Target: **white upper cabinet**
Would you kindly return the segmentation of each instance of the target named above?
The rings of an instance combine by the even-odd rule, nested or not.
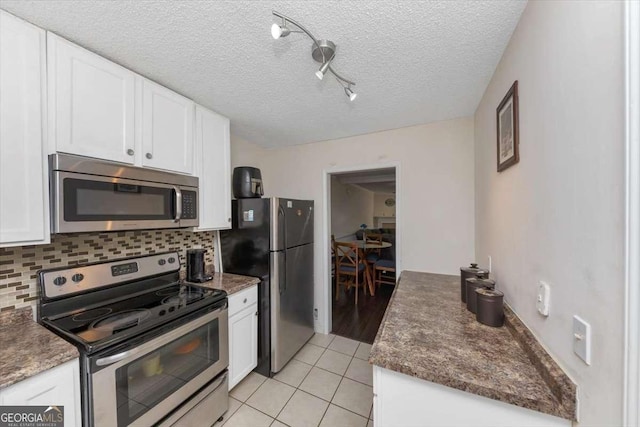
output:
[[[193,152],[194,142],[193,138],[194,108],[194,102],[164,87],[143,78],[138,78],[142,88],[142,166],[150,167],[189,174],[193,174]]]
[[[0,10],[0,247],[46,243],[50,242],[49,225],[47,159],[45,153],[45,117],[46,71],[45,52],[46,40],[44,31]]]
[[[49,32],[47,33],[48,57],[50,146],[51,150],[133,164],[135,160],[134,144],[135,92],[135,73],[80,47]]]
[[[199,230],[226,229],[231,227],[231,194],[230,171],[230,124],[229,119],[196,104],[195,133],[196,143],[194,160],[195,174],[199,179],[199,190],[200,222]]]

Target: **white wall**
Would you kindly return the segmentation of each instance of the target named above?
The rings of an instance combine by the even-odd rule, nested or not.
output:
[[[549,2],[533,1],[528,4],[475,114],[476,255],[482,265],[492,256],[492,273],[508,302],[576,382],[579,387],[580,425],[621,425],[623,346],[624,153],[623,68],[623,2]],[[519,81],[520,113],[520,163],[501,173],[496,172],[496,107],[515,79]],[[572,352],[572,315],[577,315],[590,322],[592,329],[592,365],[588,366]],[[536,286],[540,279],[551,285],[551,311],[548,319],[539,315],[535,308]]]
[[[375,193],[373,200],[373,215],[377,217],[379,216],[386,217],[391,217],[395,216],[396,210],[395,205],[390,207],[385,204],[385,201],[390,198],[395,200],[396,198],[395,194],[387,193]]]
[[[350,184],[342,184],[336,176],[331,177],[331,233],[338,239],[349,236],[353,237],[354,233],[359,229],[361,224],[367,224],[369,228],[373,228],[373,217],[374,193]]]
[[[313,199],[316,207],[315,226],[315,262],[316,304],[321,315],[316,324],[316,330],[323,330],[325,307],[328,303],[323,288],[323,265],[322,240],[329,237],[322,235],[323,189],[323,172],[364,165],[398,163],[401,192],[397,198],[398,210],[401,214],[399,245],[396,249],[403,269],[453,274],[457,274],[460,265],[465,265],[474,259],[474,191],[473,118],[462,118],[341,139],[278,149],[266,150],[232,136],[231,158],[233,166],[244,164],[261,168],[265,187],[265,196],[278,196]]]

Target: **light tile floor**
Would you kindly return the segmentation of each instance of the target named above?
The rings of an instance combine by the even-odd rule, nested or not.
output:
[[[367,361],[372,345],[333,335],[316,334],[294,357],[281,372],[270,379],[253,372],[230,392],[229,409],[221,422],[215,424],[215,427],[255,427],[264,426],[279,427],[283,426],[296,427],[373,427],[372,414],[373,393],[372,388],[372,367]]]

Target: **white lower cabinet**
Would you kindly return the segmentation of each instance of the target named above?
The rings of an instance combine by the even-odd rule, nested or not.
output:
[[[420,379],[383,368],[374,365],[373,369],[374,381],[373,389],[374,395],[373,418],[375,427],[413,426],[420,427],[451,425],[474,427],[478,426],[505,427],[522,426],[571,427],[571,421],[536,411]]]
[[[0,9],[0,247],[50,243],[48,196],[48,166],[45,154],[46,100],[46,40],[44,31],[5,12]]]
[[[258,332],[257,285],[254,286],[229,296],[229,389],[233,388],[257,366],[257,356]]]
[[[64,427],[81,427],[80,387],[79,362],[77,358],[63,364],[37,374],[0,391],[0,405],[39,406],[64,406]]]

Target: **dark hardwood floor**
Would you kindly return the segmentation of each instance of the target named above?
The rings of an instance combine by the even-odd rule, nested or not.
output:
[[[338,300],[335,299],[335,278],[332,285],[332,321],[333,328],[332,333],[338,335],[371,344],[374,340],[388,304],[394,289],[394,285],[382,285],[376,291],[376,296],[364,295],[363,289],[359,289],[358,302],[358,306],[356,307],[354,289],[347,291],[341,286]]]

